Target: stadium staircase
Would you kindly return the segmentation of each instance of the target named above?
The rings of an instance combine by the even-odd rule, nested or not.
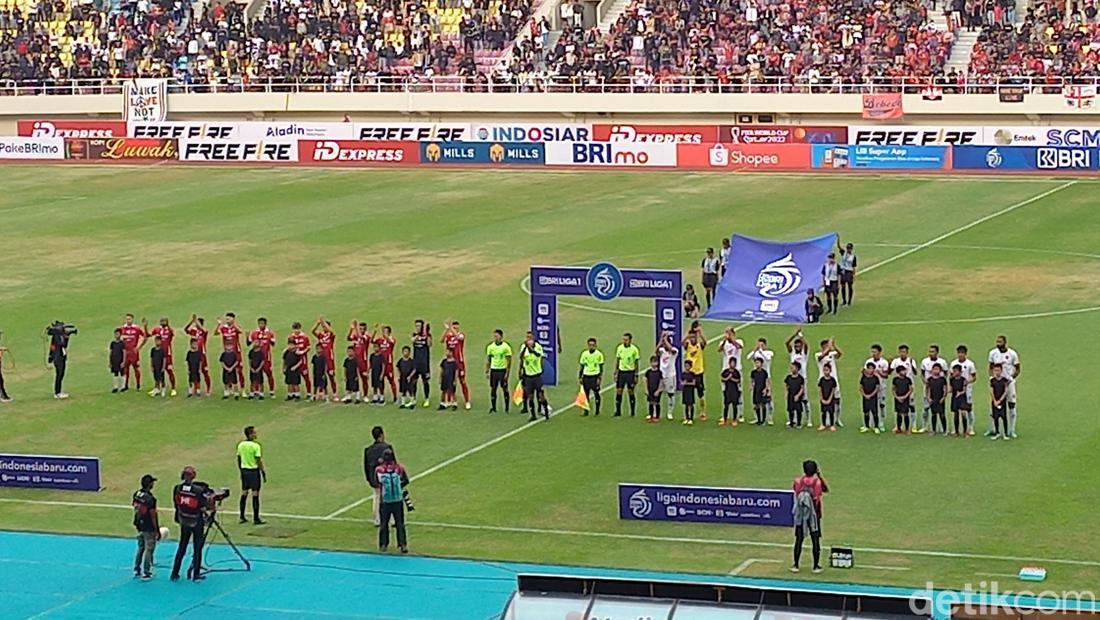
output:
[[[958,28],[953,33],[955,38],[946,63],[945,72],[953,68],[962,73],[967,72],[974,46],[980,33],[979,31],[969,32],[964,28]],[[939,29],[943,31],[949,31],[947,18],[943,11],[929,11],[930,21]]]

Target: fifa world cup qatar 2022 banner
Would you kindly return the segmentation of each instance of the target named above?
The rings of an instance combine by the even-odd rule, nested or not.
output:
[[[798,241],[768,241],[735,234],[732,239],[728,270],[719,283],[714,302],[704,316],[713,319],[781,322],[806,322],[805,301],[807,290],[817,290],[822,282],[820,273],[827,256],[836,246],[838,237],[835,232],[815,238]]]
[[[746,525],[793,526],[794,493],[790,490],[684,486],[620,483],[618,489],[619,519],[630,520],[697,522]]]

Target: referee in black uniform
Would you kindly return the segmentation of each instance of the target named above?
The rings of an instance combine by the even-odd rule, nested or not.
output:
[[[708,309],[714,298],[719,279],[719,273],[721,266],[719,258],[715,256],[714,247],[708,247],[705,256],[701,262],[702,281],[705,291],[706,304]]]

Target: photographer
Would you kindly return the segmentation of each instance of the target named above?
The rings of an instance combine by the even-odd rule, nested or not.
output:
[[[175,511],[175,521],[180,525],[180,536],[170,579],[176,582],[180,577],[179,571],[189,542],[193,545],[192,561],[187,573],[188,579],[199,581],[205,578],[201,573],[203,548],[205,540],[205,529],[208,515],[215,510],[214,502],[215,494],[205,483],[194,481],[198,472],[191,466],[186,466],[181,473],[181,483],[175,486],[173,492],[173,500]]]
[[[364,470],[368,484],[372,487],[373,495],[373,522],[376,527],[380,526],[381,487],[376,474],[376,469],[382,462],[382,456],[387,450],[393,453],[393,447],[386,442],[383,427],[375,426],[372,430],[373,443],[364,450]]]
[[[379,549],[383,552],[387,551],[390,539],[389,523],[392,515],[396,532],[398,546],[402,554],[408,553],[405,523],[405,488],[409,483],[409,479],[404,467],[397,462],[392,449],[386,449],[382,455],[382,463],[376,467],[375,473],[381,492],[381,502],[380,509],[381,523],[379,531]]]
[[[137,551],[134,562],[134,577],[149,581],[153,576],[152,571],[156,544],[161,538],[160,527],[157,509],[157,501],[152,492],[156,478],[150,474],[145,474],[141,479],[141,488],[133,494],[132,503],[134,511],[133,518],[133,524],[137,531]]]
[[[5,355],[9,353],[9,351],[7,347],[0,346],[0,403],[7,403],[12,401],[11,397],[6,391],[3,373],[3,359]]]
[[[78,333],[75,326],[66,324],[61,321],[56,321],[45,328],[45,334],[50,338],[47,362],[53,365],[55,371],[54,390],[54,399],[68,399],[68,394],[63,392],[62,386],[66,370],[67,358],[67,352],[70,337]]]
[[[795,479],[793,486],[795,497],[794,515],[795,539],[791,572],[798,572],[803,543],[807,534],[811,538],[813,557],[813,573],[823,572],[820,562],[821,544],[822,495],[830,490],[821,474],[816,461],[806,459],[803,463],[803,476]]]

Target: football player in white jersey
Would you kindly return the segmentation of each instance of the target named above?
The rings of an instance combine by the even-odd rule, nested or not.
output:
[[[767,349],[767,342],[766,338],[758,338],[755,345],[754,349],[749,352],[746,357],[751,362],[757,359],[761,360],[763,369],[771,376],[771,366],[774,355],[773,351]],[[774,425],[773,414],[773,406],[770,400],[766,405],[766,423],[769,425]]]
[[[743,340],[737,338],[734,327],[727,327],[725,331],[724,337],[718,348],[722,359],[722,364],[721,368],[725,369],[730,367],[730,361],[734,360],[736,370],[741,374],[742,368],[741,356],[744,346]],[[741,390],[742,395],[741,402],[736,403],[736,418],[737,422],[744,422],[743,409],[743,390]]]
[[[896,374],[899,367],[904,366],[907,370],[907,376],[914,380],[918,375],[916,362],[909,354],[909,348],[907,344],[898,345],[898,355],[890,363],[890,371]],[[913,428],[912,433],[917,434],[924,433],[926,429],[923,426],[919,428]],[[912,397],[909,404],[911,416],[915,412],[915,408],[912,403]],[[915,394],[915,384],[913,391]],[[914,421],[913,426],[917,426]]]
[[[968,358],[968,346],[960,344],[956,347],[957,357],[951,366],[960,365],[960,371],[967,383],[966,398],[971,407],[968,413],[968,435],[972,436],[975,434],[974,427],[973,396],[973,386],[977,378],[977,371],[976,366],[973,361]]]
[[[831,369],[831,376],[837,383],[834,396],[835,412],[835,418],[838,426],[843,427],[843,423],[841,419],[841,389],[839,383],[840,374],[837,365],[837,360],[842,357],[843,353],[836,344],[835,337],[830,337],[829,339],[820,341],[820,351],[814,354],[817,365],[819,379],[824,376],[824,367],[828,365]]]
[[[1007,390],[1007,417],[1008,437],[1017,438],[1016,430],[1017,410],[1017,397],[1016,384],[1020,375],[1021,367],[1019,356],[1015,350],[1007,346],[1007,339],[1003,334],[996,337],[996,345],[990,352],[988,357],[990,374],[992,375],[994,366],[1001,366],[1004,377],[1009,379],[1009,384]],[[992,426],[986,434],[988,436],[994,434]]]
[[[920,376],[924,389],[922,416],[922,428],[926,429],[930,426],[931,412],[927,389],[928,378],[931,374],[931,370],[933,366],[940,366],[942,377],[947,377],[949,373],[949,366],[947,361],[939,356],[939,346],[935,344],[929,346],[928,352],[928,356],[922,359],[920,363]]]
[[[880,388],[878,393],[879,411],[879,427],[881,431],[885,431],[886,427],[886,413],[887,395],[888,389],[887,380],[890,374],[890,364],[888,360],[882,356],[882,347],[878,344],[873,344],[870,348],[871,355],[864,363],[865,368],[869,363],[874,367],[875,375],[879,378]]]
[[[661,388],[667,396],[667,419],[674,419],[675,398],[677,387],[677,362],[680,350],[672,343],[670,332],[664,331],[661,336],[661,340],[657,348],[657,355],[659,359],[659,368],[662,376],[661,383]]]
[[[808,356],[808,348],[802,332],[801,325],[796,330],[785,342],[785,346],[790,358],[790,363],[799,362],[799,373],[803,379],[804,385],[809,385],[807,378]],[[813,425],[812,420],[812,414],[805,394],[809,391],[804,389],[803,394],[802,407],[805,418],[804,426],[810,429]]]

